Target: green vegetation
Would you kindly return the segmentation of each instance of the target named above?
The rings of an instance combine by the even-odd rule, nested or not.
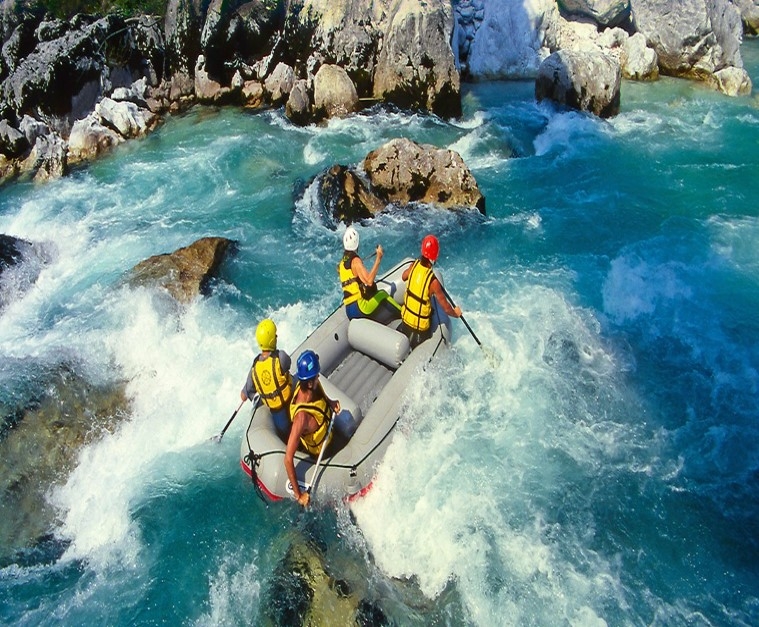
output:
[[[61,19],[68,19],[78,13],[84,13],[98,15],[104,15],[112,13],[117,13],[127,17],[143,14],[158,15],[163,16],[166,8],[166,0],[34,0],[28,3],[31,8],[41,10]]]

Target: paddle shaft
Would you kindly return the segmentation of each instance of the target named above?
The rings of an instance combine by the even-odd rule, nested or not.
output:
[[[228,421],[220,433],[218,437],[218,441],[222,441],[221,440],[226,431],[229,427],[239,411],[247,399],[243,399],[240,403],[237,408],[233,413]]]
[[[310,493],[315,482],[317,477],[317,473],[325,450],[328,446],[329,440],[336,417],[334,413],[331,419],[329,427],[319,454],[317,460],[311,480],[306,488],[306,493]]]
[[[482,349],[482,344],[479,339],[474,332],[465,318],[462,314],[460,318],[473,338],[476,342]],[[444,294],[451,304],[455,307],[457,306],[441,282],[439,280],[439,283]]]

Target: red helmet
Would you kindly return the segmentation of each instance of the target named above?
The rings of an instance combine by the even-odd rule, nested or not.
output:
[[[437,260],[439,253],[439,244],[438,240],[435,236],[430,234],[424,237],[421,246],[421,253],[423,257],[433,262]]]

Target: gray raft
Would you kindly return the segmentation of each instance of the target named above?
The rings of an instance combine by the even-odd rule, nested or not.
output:
[[[308,348],[319,354],[322,386],[329,397],[340,401],[341,411],[335,418],[333,444],[322,458],[315,477],[316,459],[299,449],[295,456],[295,468],[301,492],[311,484],[319,499],[353,499],[363,495],[371,486],[377,464],[384,456],[400,416],[404,391],[422,369],[451,339],[451,321],[433,297],[433,333],[430,339],[410,351],[408,338],[396,329],[397,322],[389,327],[367,319],[348,320],[341,305],[292,353],[292,373],[295,378],[297,357]],[[260,403],[253,411],[241,444],[241,465],[263,494],[272,501],[292,496],[292,489],[284,469],[285,442],[276,432],[270,411]],[[406,286],[400,276],[413,259],[405,259],[377,280],[378,287],[388,292],[398,302],[402,304]]]

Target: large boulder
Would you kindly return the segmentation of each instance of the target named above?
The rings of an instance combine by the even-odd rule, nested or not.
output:
[[[541,64],[535,83],[535,96],[538,101],[548,99],[571,108],[590,112],[601,117],[610,117],[619,113],[621,74],[619,63],[611,57],[603,53],[562,50],[551,55]]]
[[[234,241],[219,237],[208,237],[198,240],[189,246],[178,249],[172,253],[156,255],[137,264],[129,273],[128,281],[131,286],[156,286],[164,289],[180,303],[188,303],[199,295],[207,293],[209,282],[216,274]]]
[[[367,155],[362,165],[371,185],[372,192],[384,201],[401,204],[420,202],[444,208],[476,208],[485,213],[485,200],[472,173],[457,152],[428,145],[422,145],[405,138],[398,138],[390,141]]]
[[[623,23],[629,19],[630,11],[630,5],[629,0],[558,0],[558,5],[562,13],[572,16],[589,19],[601,26],[615,26]]]
[[[355,86],[345,70],[339,66],[324,64],[319,69],[314,78],[314,106],[318,116],[333,117],[343,117],[357,110],[359,101]]]

